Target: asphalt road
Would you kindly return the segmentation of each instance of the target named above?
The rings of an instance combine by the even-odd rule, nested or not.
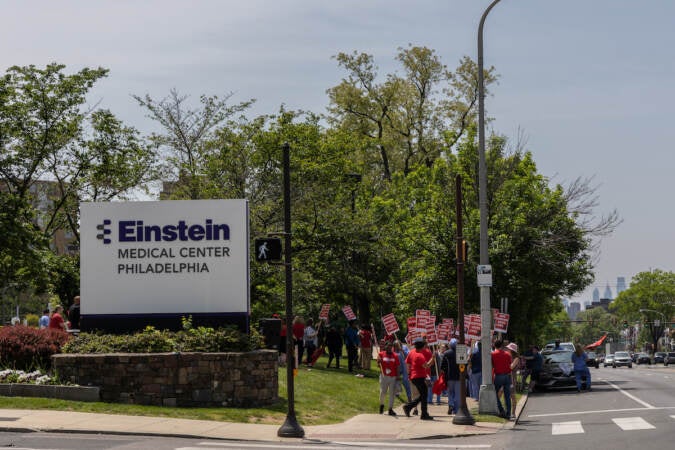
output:
[[[675,437],[675,368],[659,366],[633,366],[633,368],[608,368],[592,369],[593,391],[577,393],[575,389],[543,392],[531,395],[516,427],[508,434],[501,433],[495,436],[501,438],[490,448],[541,449],[638,449],[643,450],[672,448]]]
[[[593,391],[577,393],[575,389],[557,390],[531,394],[516,426],[511,430],[502,431],[496,434],[463,438],[386,442],[338,442],[264,443],[154,437],[47,433],[0,433],[0,447],[31,450],[44,449],[138,450],[151,448],[159,450],[276,449],[332,450],[360,448],[365,449],[463,449],[467,448],[535,450],[556,449],[591,449],[596,450],[613,449],[636,449],[643,450],[672,448],[675,441],[675,366],[635,366],[631,368],[608,368],[592,369]]]

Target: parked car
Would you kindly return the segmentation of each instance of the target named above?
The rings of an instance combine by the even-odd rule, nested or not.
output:
[[[646,353],[642,352],[637,354],[635,361],[638,365],[643,364],[647,364],[651,365],[651,359],[649,355]]]
[[[633,363],[629,353],[625,351],[615,352],[612,367],[614,368],[624,366],[631,368]]]
[[[666,352],[657,352],[654,354],[653,363],[655,364],[660,363],[664,363],[664,359],[667,354]]]
[[[599,368],[600,362],[599,364],[599,359],[596,353],[594,352],[588,352],[587,355],[588,359],[587,360],[587,365],[588,367],[592,367]]]
[[[675,352],[668,352],[664,358],[664,365],[667,366],[672,363],[675,364]]]
[[[536,389],[558,388],[571,387],[576,387],[576,380],[572,358],[573,351],[565,350],[560,350],[556,351],[542,351],[543,365],[539,380],[536,385]],[[582,380],[582,387],[585,388],[586,382],[585,377]]]
[[[574,343],[570,342],[561,342],[560,344],[560,348],[557,350],[562,350],[575,351]],[[543,351],[551,351],[556,350],[555,347],[555,343],[547,343],[544,348]]]
[[[614,354],[607,354],[605,357],[603,364],[604,367],[612,366],[613,364],[614,358]]]

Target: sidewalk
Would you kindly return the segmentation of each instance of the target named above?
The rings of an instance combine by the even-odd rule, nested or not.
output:
[[[0,409],[0,431],[33,432],[107,433],[114,434],[151,435],[198,438],[279,442],[284,441],[298,441],[294,438],[280,438],[276,435],[280,425],[253,424],[138,416],[131,416],[44,410],[26,410]],[[398,417],[375,414],[364,414],[356,416],[342,423],[327,425],[303,426],[306,439],[325,440],[385,440],[443,438],[496,433],[501,430],[513,428],[516,422],[499,423],[479,422],[472,426],[458,425],[452,424],[452,416],[447,415],[447,405],[430,405],[429,410],[435,421],[421,421],[418,416],[405,417],[401,407],[397,408]],[[515,416],[519,416],[527,400],[527,395],[523,395],[517,407]]]

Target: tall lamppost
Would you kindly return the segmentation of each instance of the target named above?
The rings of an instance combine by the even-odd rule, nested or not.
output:
[[[289,143],[284,143],[282,148],[283,174],[284,237],[285,294],[287,335],[286,340],[287,395],[288,399],[287,415],[285,421],[276,433],[280,437],[293,437],[300,438],[304,437],[304,430],[297,421],[295,411],[294,388],[294,350],[292,338],[292,317],[293,313],[292,302],[292,262],[291,221],[291,195],[290,172],[290,147]],[[303,358],[300,354],[298,363]]]
[[[501,0],[494,0],[485,11],[481,18],[478,31],[478,81],[479,103],[479,198],[480,220],[480,265],[489,266],[487,220],[488,216],[487,205],[487,173],[485,153],[484,93],[483,50],[483,29],[485,20],[489,12]],[[492,382],[491,343],[491,329],[490,286],[480,285],[481,320],[482,336],[481,340],[482,378],[479,399],[479,414],[498,414],[496,391]]]

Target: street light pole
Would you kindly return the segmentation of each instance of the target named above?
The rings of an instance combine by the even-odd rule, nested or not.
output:
[[[290,158],[290,146],[287,142],[283,144],[283,182],[284,216],[284,253],[286,316],[287,331],[286,342],[286,362],[288,406],[286,419],[277,432],[278,437],[293,437],[300,438],[304,437],[304,430],[297,421],[295,412],[294,389],[294,350],[292,338],[292,317],[293,313],[292,302],[292,264],[291,231],[291,211]],[[299,360],[303,359],[301,354]]]
[[[480,220],[480,265],[489,265],[487,221],[487,173],[485,153],[484,93],[483,44],[483,29],[485,20],[489,12],[501,0],[494,0],[485,11],[481,18],[478,31],[478,81],[479,103],[479,198]],[[479,413],[498,415],[497,400],[495,389],[492,383],[491,342],[491,329],[490,286],[480,286],[481,321],[482,335],[481,341],[482,382],[479,397]]]

